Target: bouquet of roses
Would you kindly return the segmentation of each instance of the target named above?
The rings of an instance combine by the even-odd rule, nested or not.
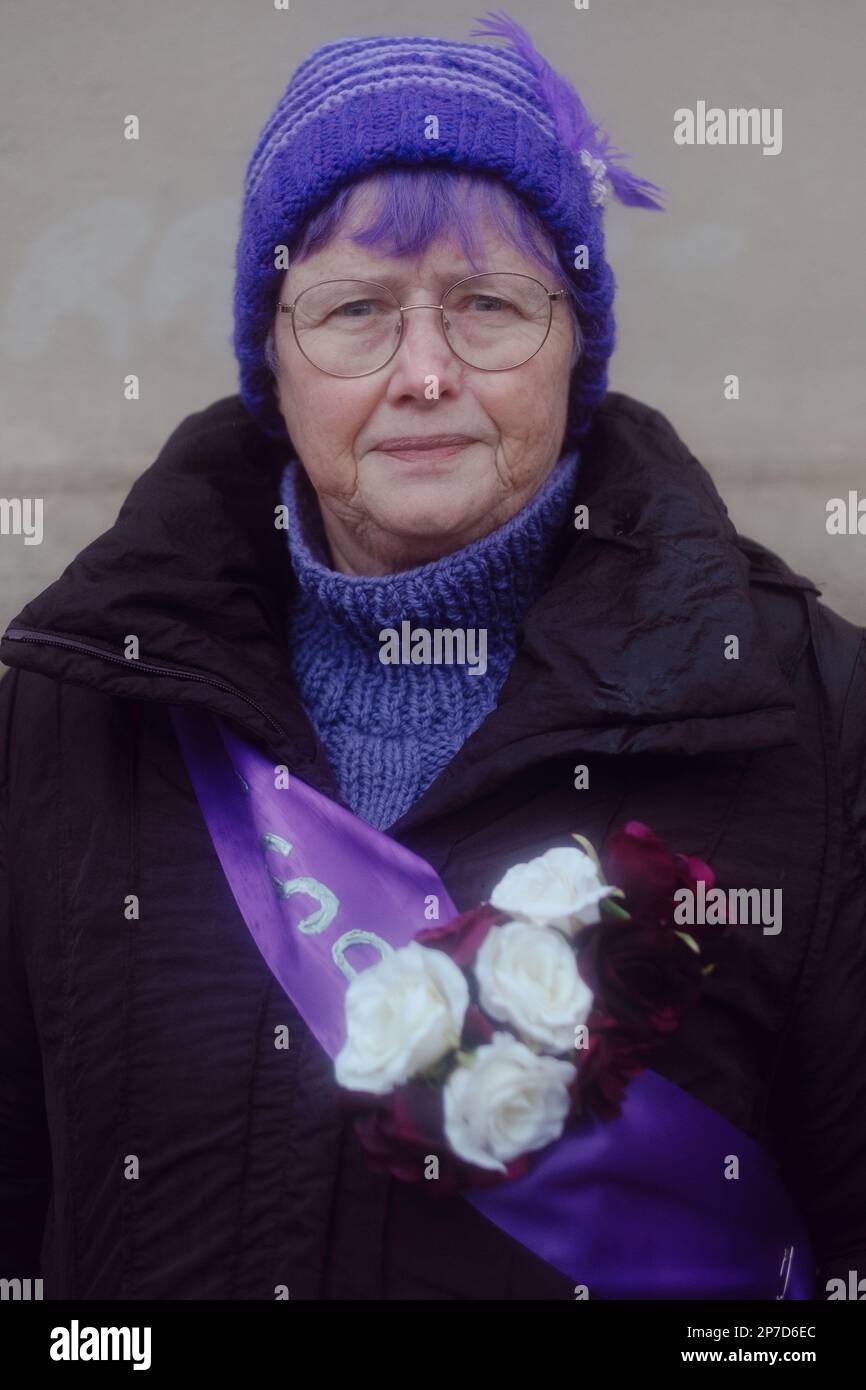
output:
[[[631,821],[607,845],[604,870],[590,842],[574,834],[575,846],[557,848],[508,870],[485,904],[429,929],[353,978],[346,993],[346,1043],[334,1061],[344,1103],[356,1112],[355,1127],[372,1166],[409,1182],[423,1179],[433,1161],[440,1191],[510,1181],[527,1171],[533,1153],[549,1145],[584,1114],[616,1117],[627,1085],[698,998],[721,928],[676,927],[676,891],[714,885],[712,869],[696,858],[670,852],[646,825]]]

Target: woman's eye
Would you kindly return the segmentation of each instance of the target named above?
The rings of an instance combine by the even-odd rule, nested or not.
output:
[[[457,312],[477,316],[497,316],[504,317],[515,312],[515,306],[502,298],[488,295],[476,295],[468,296],[461,300],[457,306]]]
[[[346,317],[369,317],[370,313],[380,307],[377,301],[367,300],[355,301],[340,306],[335,312]]]

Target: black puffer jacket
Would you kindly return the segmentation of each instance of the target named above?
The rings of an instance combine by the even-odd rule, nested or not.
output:
[[[329,1063],[268,971],[225,883],[170,726],[169,704],[213,709],[300,777],[335,796],[324,753],[296,697],[283,632],[291,569],[272,516],[283,457],[232,396],[185,420],[132,490],[116,522],[8,627],[0,656],[13,670],[0,684],[0,898],[0,1275],[44,1276],[46,1297],[272,1299],[279,1284],[294,1298],[572,1298],[572,1285],[456,1198],[441,1199],[369,1172],[336,1104]],[[496,709],[391,833],[434,864],[461,909],[484,899],[505,868],[580,830],[597,843],[632,816],[713,865],[722,886],[783,888],[783,931],[738,927],[732,969],[708,977],[706,998],[653,1065],[775,1153],[812,1229],[820,1281],[866,1267],[866,661],[863,632],[816,602],[816,588],[763,548],[736,535],[709,477],[658,412],[610,393],[585,444],[576,500],[590,505],[590,531],[570,533],[555,581],[525,621],[520,649]],[[301,1043],[287,1052],[273,1048],[274,1027],[285,1021]],[[575,764],[589,765],[590,788],[574,790]],[[127,894],[140,896],[140,921],[125,920]],[[124,659],[124,638],[140,637],[139,660]],[[739,637],[739,661],[724,658],[727,636]],[[138,1156],[139,1177],[125,1177],[127,1156]]]

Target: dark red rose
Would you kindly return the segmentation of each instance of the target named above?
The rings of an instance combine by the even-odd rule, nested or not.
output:
[[[441,1094],[438,1089],[422,1083],[409,1083],[386,1097],[379,1097],[376,1104],[369,1104],[355,1120],[355,1130],[371,1161],[370,1166],[379,1171],[387,1171],[404,1181],[415,1182],[423,1180],[425,1156],[430,1153],[439,1153],[442,1147],[442,1128]]]
[[[702,969],[705,959],[694,952],[673,931],[648,929],[640,920],[627,922],[605,920],[594,928],[579,956],[579,968],[593,992],[598,1007],[615,1019],[626,1034],[638,1039],[671,1032],[678,1026],[683,1013],[697,1002],[703,980]]]
[[[604,859],[607,881],[623,889],[626,896],[625,906],[632,916],[642,918],[648,923],[677,926],[674,919],[674,893],[681,888],[687,888],[694,892],[701,879],[709,891],[716,878],[710,867],[697,857],[671,852],[649,827],[638,821],[630,821],[607,841]]]
[[[464,968],[472,964],[485,938],[492,926],[501,924],[509,920],[507,915],[487,905],[483,905],[460,914],[444,925],[422,929],[415,938],[421,945],[441,950],[450,956],[459,967]]]
[[[654,1043],[626,1035],[615,1019],[595,1009],[588,1020],[589,1046],[579,1056],[576,1095],[573,1113],[576,1119],[581,1113],[590,1112],[606,1120],[618,1117],[629,1080],[645,1068]]]

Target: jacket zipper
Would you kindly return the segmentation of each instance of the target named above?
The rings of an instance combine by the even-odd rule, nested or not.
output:
[[[129,669],[131,665],[137,670],[159,675],[171,676],[208,685],[239,698],[252,707],[278,732],[283,739],[288,739],[288,733],[257,702],[233,686],[212,677],[172,666],[151,664],[137,661],[131,663],[128,659],[74,639],[23,628],[14,627],[6,630],[1,640],[11,640],[56,646],[85,653],[103,660],[119,663]]]

